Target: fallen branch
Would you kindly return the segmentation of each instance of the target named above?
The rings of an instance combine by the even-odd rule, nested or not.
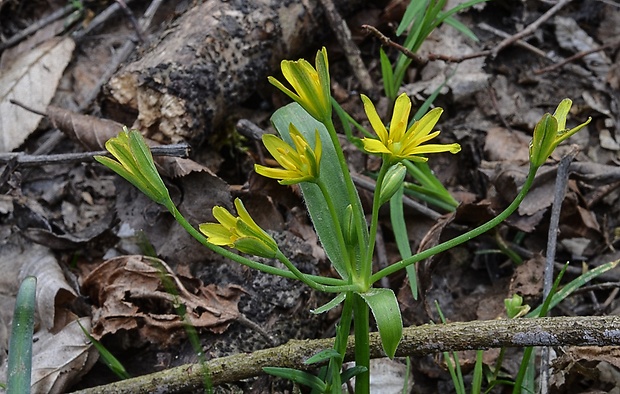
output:
[[[597,346],[620,345],[620,317],[607,316],[605,317],[560,317],[529,319],[478,321],[440,325],[427,325],[405,328],[396,356],[420,356],[438,352],[506,347],[551,346],[569,345],[576,346]],[[207,363],[207,367],[211,374],[211,380],[214,385],[237,381],[262,374],[262,368],[268,366],[286,367],[300,369],[310,369],[315,366],[304,365],[304,361],[321,350],[333,347],[333,339],[321,339],[319,340],[293,340],[284,345],[247,354],[239,354],[212,360]],[[190,364],[155,373],[77,392],[82,394],[107,393],[142,393],[157,392],[176,393],[199,389],[203,386],[202,366],[198,364]],[[372,333],[370,339],[370,351],[372,359],[384,357],[378,333]],[[354,347],[353,338],[350,337],[347,352],[347,359],[352,359]]]

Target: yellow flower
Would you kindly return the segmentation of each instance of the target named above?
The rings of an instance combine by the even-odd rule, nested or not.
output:
[[[573,102],[569,99],[563,99],[552,116],[547,112],[536,125],[530,145],[530,160],[532,167],[537,168],[543,165],[559,144],[586,126],[591,121],[591,117],[585,122],[571,129],[566,129],[566,119]]]
[[[318,130],[315,131],[315,149],[311,148],[308,142],[302,134],[297,130],[295,126],[291,123],[289,127],[290,136],[294,144],[294,148],[275,135],[267,134],[263,136],[263,143],[267,149],[274,158],[283,168],[271,168],[255,164],[255,171],[259,174],[269,178],[280,179],[279,183],[287,185],[303,182],[312,182],[318,178],[319,174],[321,153],[322,151],[321,142]]]
[[[331,104],[330,81],[328,66],[328,62],[326,49],[324,47],[316,54],[316,68],[313,68],[311,64],[303,59],[296,61],[282,60],[281,65],[282,73],[295,91],[290,90],[272,76],[268,77],[269,82],[275,86],[299,104],[312,116],[320,121],[326,121],[331,119],[332,108]]]
[[[108,167],[134,185],[150,198],[156,202],[168,207],[173,205],[168,191],[155,166],[151,152],[140,133],[136,130],[128,131],[127,127],[124,127],[117,137],[111,138],[105,144],[106,148],[116,160],[103,156],[95,156],[95,160]]]
[[[239,216],[235,218],[226,208],[219,206],[213,207],[212,211],[214,218],[220,223],[204,223],[199,225],[200,231],[207,236],[207,241],[211,244],[235,248],[241,252],[262,257],[273,258],[278,250],[277,244],[270,235],[269,235],[256,224],[247,211],[239,198],[236,198],[234,202],[235,207]]]
[[[386,129],[370,99],[364,95],[361,96],[367,116],[379,139],[369,138],[363,138],[364,149],[369,153],[386,154],[392,162],[404,159],[421,162],[428,160],[418,155],[429,153],[448,152],[455,153],[460,151],[460,145],[456,143],[450,144],[434,144],[420,145],[438,136],[440,131],[431,132],[443,111],[440,107],[430,111],[407,130],[407,126],[411,105],[409,97],[404,93],[397,98],[393,113],[389,133]]]

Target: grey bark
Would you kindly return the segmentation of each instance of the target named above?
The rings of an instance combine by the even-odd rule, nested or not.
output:
[[[556,317],[550,318],[478,321],[440,325],[427,325],[405,328],[396,356],[419,356],[438,352],[506,347],[551,346],[567,345],[580,346],[593,346],[620,345],[620,317],[607,316],[605,317]],[[310,369],[303,362],[318,351],[333,347],[333,338],[319,340],[293,340],[284,345],[247,354],[238,354],[209,361],[207,365],[213,385],[245,379],[262,373],[262,368],[268,366],[301,369]],[[175,393],[201,389],[203,382],[203,366],[196,364],[191,364],[139,377],[108,385],[80,391],[79,393],[145,393],[158,391],[165,387],[165,393]],[[378,333],[372,333],[370,339],[371,357],[376,358],[384,357]],[[350,336],[346,359],[352,359],[354,342]]]
[[[164,33],[162,39],[137,60],[123,67],[112,77],[105,90],[105,99],[126,109],[137,111],[138,117],[133,126],[152,138],[164,142],[197,141],[209,136],[221,125],[231,108],[247,99],[266,79],[267,75],[277,72],[281,59],[293,59],[321,36],[329,33],[323,10],[317,0],[284,1],[280,0],[207,0],[186,12]],[[358,7],[362,0],[337,0],[336,4],[345,14]]]

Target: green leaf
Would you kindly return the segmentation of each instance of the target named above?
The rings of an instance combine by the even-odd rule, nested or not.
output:
[[[341,373],[341,382],[344,383],[356,376],[367,371],[367,368],[362,366],[354,366],[356,367],[349,368],[345,370]]]
[[[553,294],[552,298],[550,300],[548,308],[550,310],[576,290],[581,287],[586,283],[600,275],[616,267],[620,262],[620,260],[616,260],[602,265],[591,270],[581,275],[566,285],[560,290]],[[539,317],[543,309],[543,305],[541,305],[525,316],[527,318]]]
[[[292,141],[289,132],[289,126],[291,122],[307,140],[311,146],[315,146],[315,129],[319,132],[323,147],[320,166],[320,177],[326,185],[328,190],[333,192],[331,196],[338,218],[343,218],[347,205],[352,204],[353,208],[359,210],[359,217],[364,217],[359,198],[355,201],[349,201],[344,176],[341,171],[338,157],[327,130],[324,125],[312,117],[298,103],[291,103],[277,110],[272,116],[271,121],[280,134],[283,140],[292,145]],[[333,266],[342,278],[348,279],[349,274],[345,263],[348,259],[347,251],[340,248],[336,231],[342,231],[326,209],[326,202],[318,186],[314,184],[303,182],[300,186],[311,218],[320,241]],[[361,253],[356,249],[357,254]]]
[[[383,81],[384,89],[385,93],[387,97],[395,97],[399,86],[394,86],[394,76],[392,66],[390,61],[388,57],[383,48],[380,48],[380,62]]]
[[[293,369],[289,368],[273,367],[264,367],[263,370],[266,373],[275,376],[287,379],[299,384],[307,386],[322,393],[326,391],[327,385],[319,378],[307,372]]]
[[[93,345],[98,351],[100,355],[102,360],[105,364],[118,378],[123,379],[127,379],[131,378],[131,377],[122,364],[122,363],[97,340],[89,334],[89,333],[82,325],[78,319],[78,324],[82,330],[85,335]]]
[[[304,364],[311,365],[309,364],[320,363],[334,358],[337,359],[342,359],[342,355],[332,348],[330,349],[325,349],[316,354],[304,361]]]
[[[332,309],[344,301],[346,297],[346,293],[339,293],[337,296],[327,303],[320,307],[315,309],[311,309],[310,312],[314,314],[320,314],[328,311]]]
[[[398,192],[390,199],[390,217],[394,235],[401,259],[409,258],[412,254],[408,236],[408,233],[404,216],[402,199],[404,190],[404,183]],[[415,265],[412,264],[406,267],[406,270],[410,286],[414,300],[417,300],[418,296],[418,285]]]
[[[362,293],[357,293],[366,303],[370,307],[376,322],[384,351],[388,357],[393,358],[402,337],[402,320],[399,306],[395,294],[391,289],[383,288],[371,288],[368,292]]]
[[[7,388],[7,393],[14,394],[29,393],[31,385],[32,349],[34,324],[35,300],[37,278],[32,276],[27,276],[22,282],[18,291],[14,312],[10,339],[9,343]]]

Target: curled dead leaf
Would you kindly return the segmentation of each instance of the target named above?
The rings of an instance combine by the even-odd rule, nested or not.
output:
[[[241,287],[233,285],[219,286],[213,284],[206,286],[196,279],[185,278],[175,274],[166,263],[159,259],[135,255],[113,258],[103,263],[84,280],[83,291],[95,304],[92,335],[98,339],[106,335],[125,330],[144,340],[167,346],[174,344],[185,336],[184,324],[188,323],[199,329],[206,328],[215,333],[223,333],[231,323],[239,317],[238,303],[243,291]],[[182,306],[186,312],[185,321],[176,311]],[[171,294],[171,290],[178,294]]]

